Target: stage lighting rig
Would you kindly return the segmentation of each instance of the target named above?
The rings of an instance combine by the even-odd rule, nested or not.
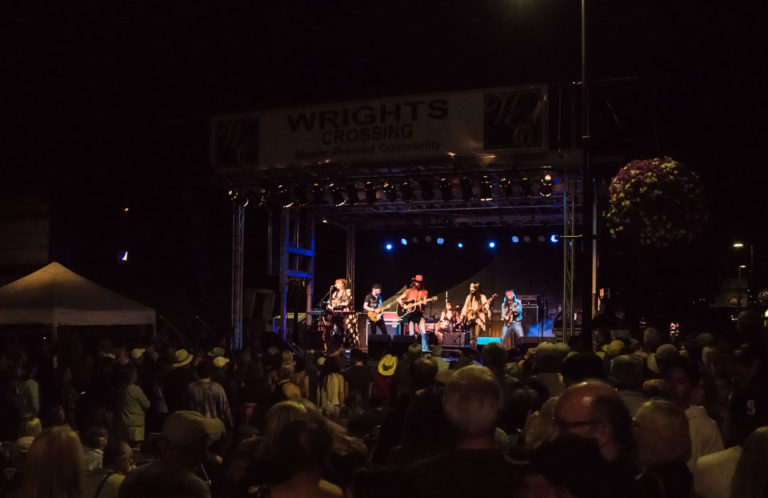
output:
[[[442,200],[446,202],[452,200],[453,195],[452,191],[453,187],[452,181],[445,177],[440,179],[439,187],[441,194]]]
[[[480,201],[489,201],[493,199],[492,192],[492,181],[490,177],[484,174],[480,183]]]
[[[388,201],[393,202],[397,201],[397,193],[395,185],[391,183],[385,183],[383,187],[384,192],[386,197]]]
[[[420,182],[421,196],[422,200],[427,201],[435,200],[435,193],[431,182],[427,180],[423,180]]]
[[[468,201],[472,199],[474,195],[473,192],[473,183],[471,178],[467,177],[462,177],[460,181],[461,188],[462,192],[462,197],[464,201]]]
[[[530,180],[527,176],[523,176],[520,180],[520,187],[522,196],[527,198],[532,196],[532,186]]]
[[[337,207],[344,205],[346,203],[340,186],[332,182],[329,186],[329,192],[331,196],[332,202]]]
[[[365,196],[367,204],[374,204],[376,201],[376,188],[372,181],[365,181]]]
[[[290,190],[288,186],[283,184],[277,186],[278,198],[280,205],[284,208],[289,208],[295,203],[290,194]]]
[[[322,205],[326,204],[323,185],[317,182],[315,182],[312,187],[312,191],[313,203],[316,205]]]
[[[401,195],[404,201],[411,202],[414,198],[414,192],[413,187],[408,180],[404,180],[401,184]]]
[[[553,180],[551,174],[547,174],[542,177],[540,182],[541,184],[539,194],[544,197],[551,197],[553,190]]]
[[[359,193],[356,184],[353,182],[346,184],[345,190],[347,195],[348,201],[350,205],[355,205],[359,203]]]

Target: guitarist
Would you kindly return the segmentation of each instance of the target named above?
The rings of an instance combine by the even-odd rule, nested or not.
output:
[[[469,295],[465,299],[464,305],[461,311],[460,318],[468,332],[465,338],[465,345],[476,350],[478,334],[486,332],[486,323],[490,320],[491,314],[489,307],[489,300],[481,291],[479,282],[471,282]]]
[[[523,337],[523,330],[522,326],[523,310],[522,303],[513,290],[510,289],[505,292],[505,296],[501,307],[502,327],[502,334],[501,343],[506,349],[507,345],[507,338],[511,330],[514,334],[513,341],[511,347],[515,346],[518,339]]]
[[[411,328],[410,333],[413,334],[413,327],[417,327],[421,337],[422,351],[428,351],[427,337],[426,333],[425,322],[423,315],[423,305],[419,305],[412,311],[403,316],[398,326],[399,334],[406,334],[406,327]],[[398,304],[403,308],[409,303],[424,301],[428,298],[428,291],[424,288],[423,275],[417,274],[411,280],[410,286],[397,299]]]
[[[383,319],[383,300],[381,296],[382,288],[381,284],[375,283],[372,287],[371,292],[365,298],[363,306],[364,310],[368,312],[368,322],[370,334],[376,334],[377,329],[384,335],[388,335],[387,329]],[[372,314],[377,317],[376,321],[371,318]]]

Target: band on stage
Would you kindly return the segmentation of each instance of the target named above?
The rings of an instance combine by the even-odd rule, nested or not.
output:
[[[360,347],[359,333],[389,335],[384,317],[385,312],[396,305],[397,326],[396,335],[408,335],[420,337],[422,350],[427,351],[430,343],[442,343],[456,345],[477,348],[478,337],[486,335],[492,319],[492,307],[497,295],[485,296],[478,281],[471,282],[462,306],[458,308],[446,299],[445,306],[431,331],[427,332],[424,310],[427,303],[437,301],[437,297],[429,297],[422,274],[412,276],[408,286],[395,300],[385,305],[382,296],[382,285],[378,283],[373,284],[361,307],[365,313],[365,331],[358,331],[352,291],[348,286],[346,279],[336,279],[326,296],[321,302],[323,309],[318,321],[318,329],[322,330],[325,346],[334,349],[342,346],[349,349]],[[524,335],[522,323],[523,317],[523,305],[513,289],[506,289],[501,304],[501,344],[507,349],[514,347]]]

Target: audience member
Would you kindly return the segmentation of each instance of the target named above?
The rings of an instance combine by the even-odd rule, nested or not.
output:
[[[84,469],[83,449],[77,434],[70,428],[66,426],[57,426],[45,430],[34,440],[25,459],[25,465],[21,487],[18,493],[18,498],[82,498]]]
[[[747,438],[734,472],[731,484],[731,498],[764,498],[768,489],[768,472],[766,472],[766,463],[768,459],[768,425],[757,429]]]

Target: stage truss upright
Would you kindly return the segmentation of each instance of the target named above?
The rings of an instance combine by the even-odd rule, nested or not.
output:
[[[575,335],[575,322],[574,315],[575,311],[574,294],[575,244],[577,237],[575,233],[576,175],[572,172],[565,172],[564,178],[563,213],[563,298],[562,313],[563,341],[567,343],[570,338]]]
[[[233,201],[232,231],[231,302],[231,318],[232,334],[230,347],[234,350],[239,350],[243,348],[243,273],[244,251],[244,239],[245,207],[241,204]]]
[[[292,280],[302,280],[306,290],[306,305],[308,310],[311,306],[314,289],[315,237],[314,213],[311,209],[295,208],[282,208],[281,224],[279,282],[281,298],[281,333],[284,339],[291,343],[291,339],[288,335],[288,305],[290,284]]]

